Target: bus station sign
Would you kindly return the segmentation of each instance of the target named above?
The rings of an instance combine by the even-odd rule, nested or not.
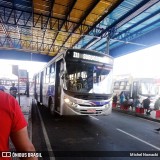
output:
[[[19,68],[18,70],[18,65],[12,65],[12,74],[13,74],[17,76],[18,76],[18,72]]]
[[[28,78],[27,74],[27,70],[24,70],[20,69],[19,72],[19,81],[22,82],[27,82],[27,76]]]

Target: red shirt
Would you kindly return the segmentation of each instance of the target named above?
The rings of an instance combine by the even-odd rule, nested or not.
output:
[[[2,91],[0,91],[0,151],[9,151],[9,138],[11,133],[14,132],[18,131],[23,128],[27,126],[27,122],[26,121],[19,105],[16,99],[10,95]]]

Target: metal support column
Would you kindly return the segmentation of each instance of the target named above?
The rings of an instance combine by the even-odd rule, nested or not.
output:
[[[109,54],[109,50],[110,38],[109,33],[108,36],[106,38],[107,43],[106,44],[106,54],[110,55]]]
[[[26,88],[26,92],[28,98],[29,96],[29,73],[27,71],[27,77]]]

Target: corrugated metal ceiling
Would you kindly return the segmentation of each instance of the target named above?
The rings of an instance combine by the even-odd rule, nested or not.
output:
[[[86,48],[104,52],[106,52],[107,40],[109,40],[109,46],[110,50],[123,44],[128,43],[132,44],[132,40],[157,28],[160,27],[159,15],[160,11],[160,1],[158,0],[117,0],[0,0],[0,48],[8,48],[25,51],[40,53],[45,55],[54,56],[59,53],[64,51],[68,48],[72,47],[79,48]],[[133,44],[134,45],[144,45],[142,44]]]

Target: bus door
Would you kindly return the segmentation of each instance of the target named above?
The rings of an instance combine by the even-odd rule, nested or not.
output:
[[[43,72],[41,72],[40,75],[40,102],[43,103],[43,90],[42,92],[43,86]]]
[[[37,89],[37,74],[34,78],[34,96],[36,100],[38,100]]]
[[[132,94],[133,99],[137,98],[135,97],[138,96],[138,81],[133,81],[133,85]]]
[[[63,60],[58,60],[60,61],[56,62],[56,74],[55,89],[55,110],[59,112],[60,112],[60,107],[61,101],[60,103],[61,97],[61,79],[60,74],[63,69]]]

